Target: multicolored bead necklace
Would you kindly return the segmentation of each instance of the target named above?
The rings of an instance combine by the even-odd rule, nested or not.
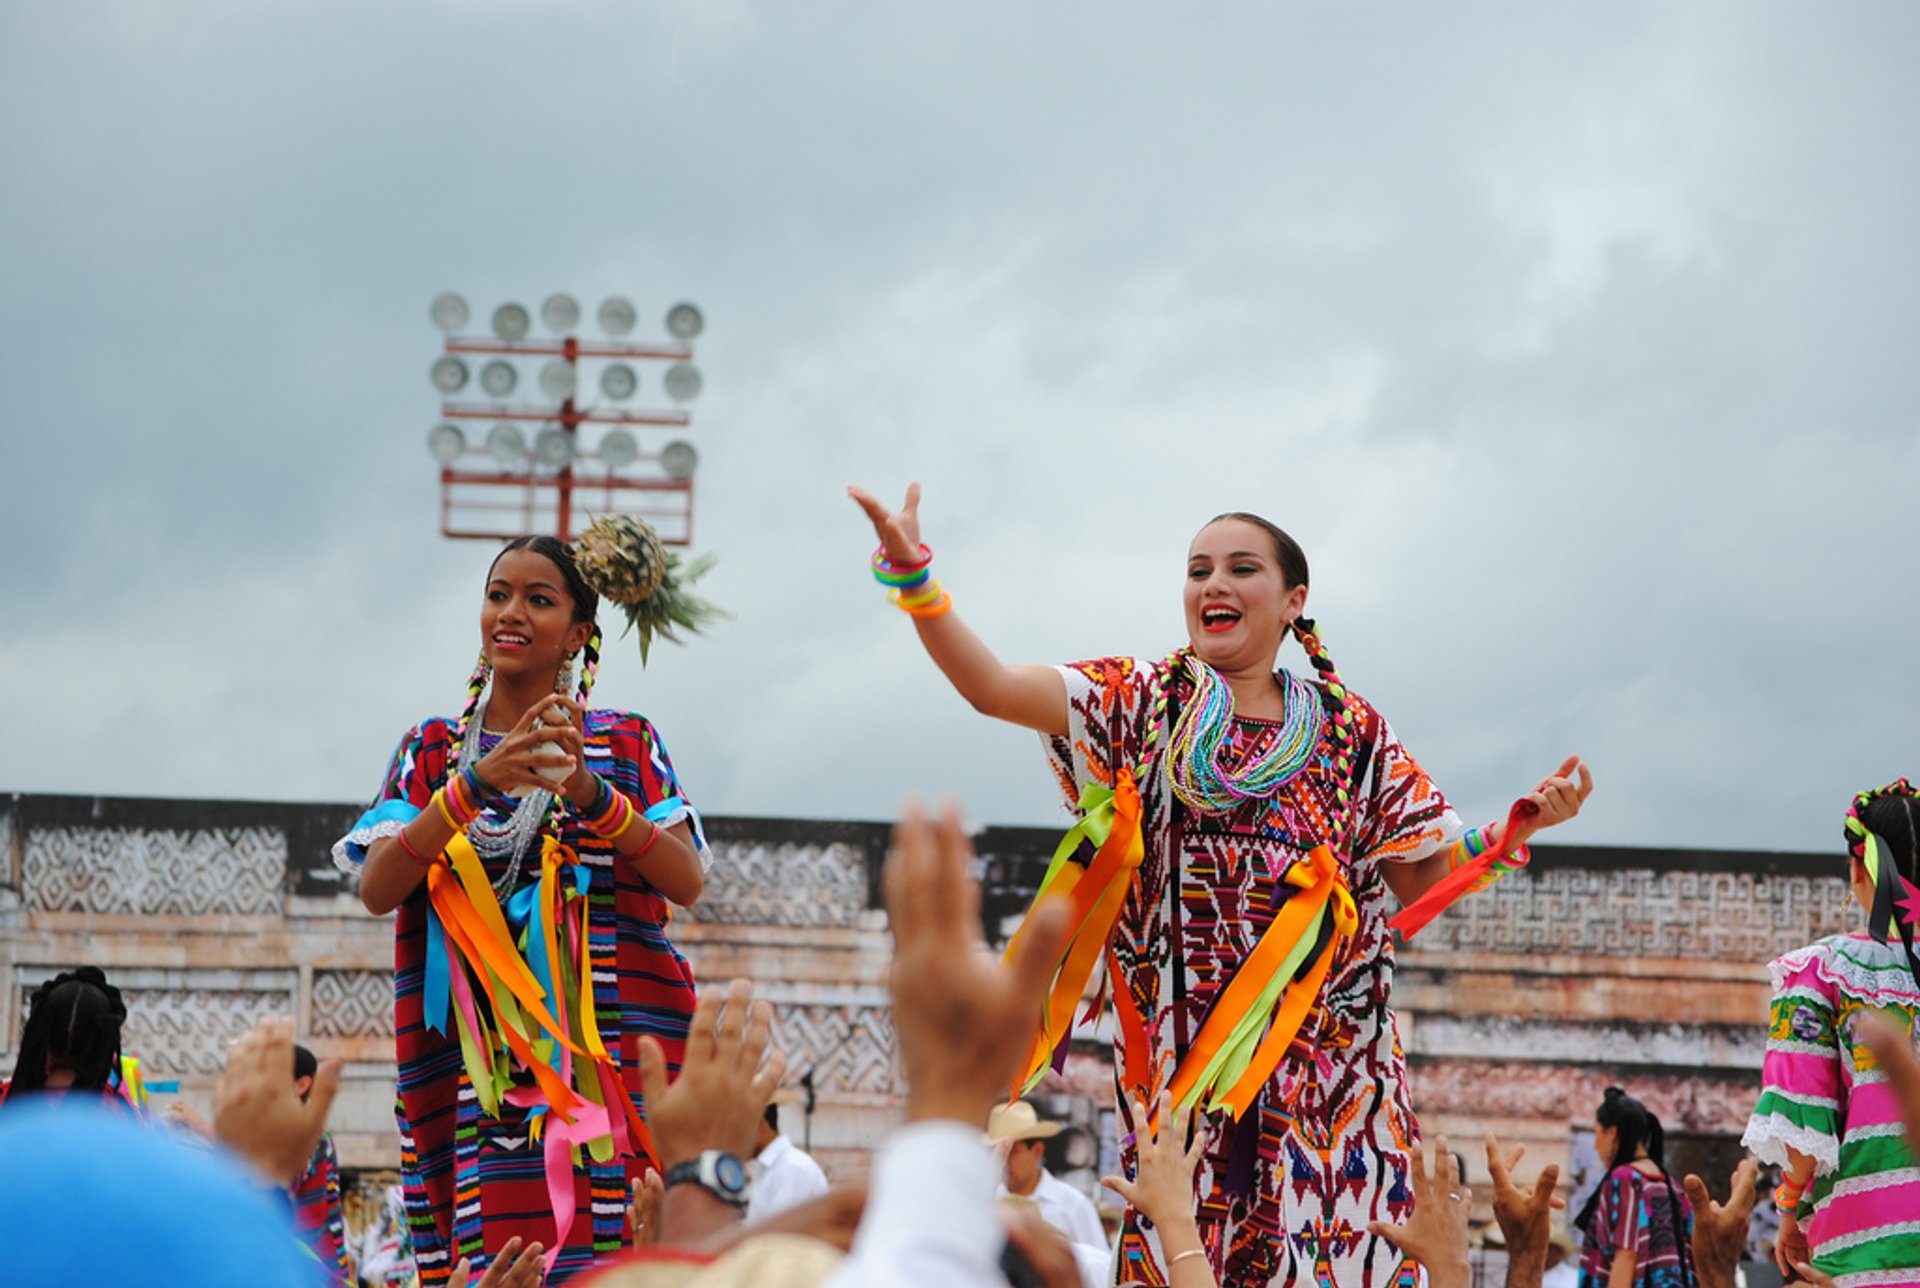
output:
[[[1201,813],[1223,813],[1250,799],[1267,799],[1300,773],[1309,762],[1325,728],[1326,713],[1319,689],[1285,670],[1279,673],[1285,711],[1277,733],[1260,752],[1236,759],[1232,741],[1235,714],[1232,689],[1215,669],[1191,654],[1184,660],[1194,683],[1194,693],[1172,730],[1168,771],[1170,787],[1183,804]]]

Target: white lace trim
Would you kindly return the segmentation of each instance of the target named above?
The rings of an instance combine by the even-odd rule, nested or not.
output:
[[[1886,1223],[1822,1241],[1821,1256],[1898,1235],[1920,1234],[1920,1220],[1906,1220]],[[1909,1270],[1908,1275],[1914,1275],[1915,1271]]]
[[[337,868],[346,874],[357,876],[361,870],[366,851],[377,841],[399,833],[406,825],[404,821],[388,819],[369,826],[356,828],[346,836],[335,842],[331,850],[332,860]],[[358,849],[361,858],[353,858],[352,849]]]
[[[1831,1135],[1794,1123],[1779,1114],[1769,1114],[1763,1117],[1757,1115],[1748,1123],[1741,1144],[1761,1161],[1784,1167],[1789,1164],[1788,1149],[1813,1158],[1816,1164],[1816,1175],[1837,1170],[1839,1141]]]
[[[1817,978],[1848,996],[1872,1005],[1920,1007],[1920,990],[1902,961],[1900,948],[1849,935],[1831,936],[1769,962],[1769,972],[1775,993],[1783,992],[1787,976],[1811,969]],[[1885,962],[1877,968],[1864,967],[1855,957]]]
[[[1835,1282],[1839,1288],[1916,1288],[1920,1283],[1920,1270],[1910,1269],[1878,1269],[1844,1274],[1836,1277]]]
[[[1856,1195],[1899,1186],[1911,1185],[1920,1186],[1920,1166],[1892,1169],[1860,1176],[1843,1178],[1835,1183],[1830,1193],[1834,1196]]]

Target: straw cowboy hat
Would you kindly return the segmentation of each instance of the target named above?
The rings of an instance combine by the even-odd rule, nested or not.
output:
[[[1023,1100],[1009,1105],[996,1106],[990,1113],[987,1130],[987,1139],[993,1143],[1051,1138],[1065,1129],[1061,1122],[1040,1120],[1033,1105]]]

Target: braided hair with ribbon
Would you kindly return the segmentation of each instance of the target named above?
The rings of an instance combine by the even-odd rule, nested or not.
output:
[[[1908,967],[1916,982],[1920,984],[1920,827],[1916,823],[1916,791],[1904,776],[1889,784],[1857,794],[1846,813],[1844,833],[1850,855],[1862,864],[1874,891],[1868,922],[1869,936],[1885,945],[1897,937]]]
[[[119,989],[108,982],[103,972],[95,966],[82,966],[72,971],[59,973],[36,988],[31,996],[9,1097],[46,1090],[50,1065],[73,1073],[73,1090],[105,1090],[121,1062],[121,1030],[128,1013]]]

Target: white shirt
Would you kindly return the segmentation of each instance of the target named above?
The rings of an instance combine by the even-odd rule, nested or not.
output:
[[[1094,1204],[1081,1192],[1055,1177],[1043,1168],[1033,1193],[1029,1197],[1035,1202],[1043,1219],[1066,1236],[1073,1243],[1086,1245],[1104,1252],[1108,1247],[1108,1241]],[[1004,1196],[1010,1193],[1003,1184],[998,1188],[997,1196]]]
[[[783,1135],[778,1135],[745,1167],[752,1182],[749,1203],[745,1217],[747,1223],[757,1222],[826,1194],[829,1188],[824,1172],[814,1160]]]
[[[953,1121],[933,1121],[907,1125],[894,1133],[878,1158],[870,1180],[868,1205],[849,1256],[822,1288],[1006,1288],[998,1260],[1006,1238],[996,1208],[993,1180],[1002,1167],[984,1144],[978,1126]]]

